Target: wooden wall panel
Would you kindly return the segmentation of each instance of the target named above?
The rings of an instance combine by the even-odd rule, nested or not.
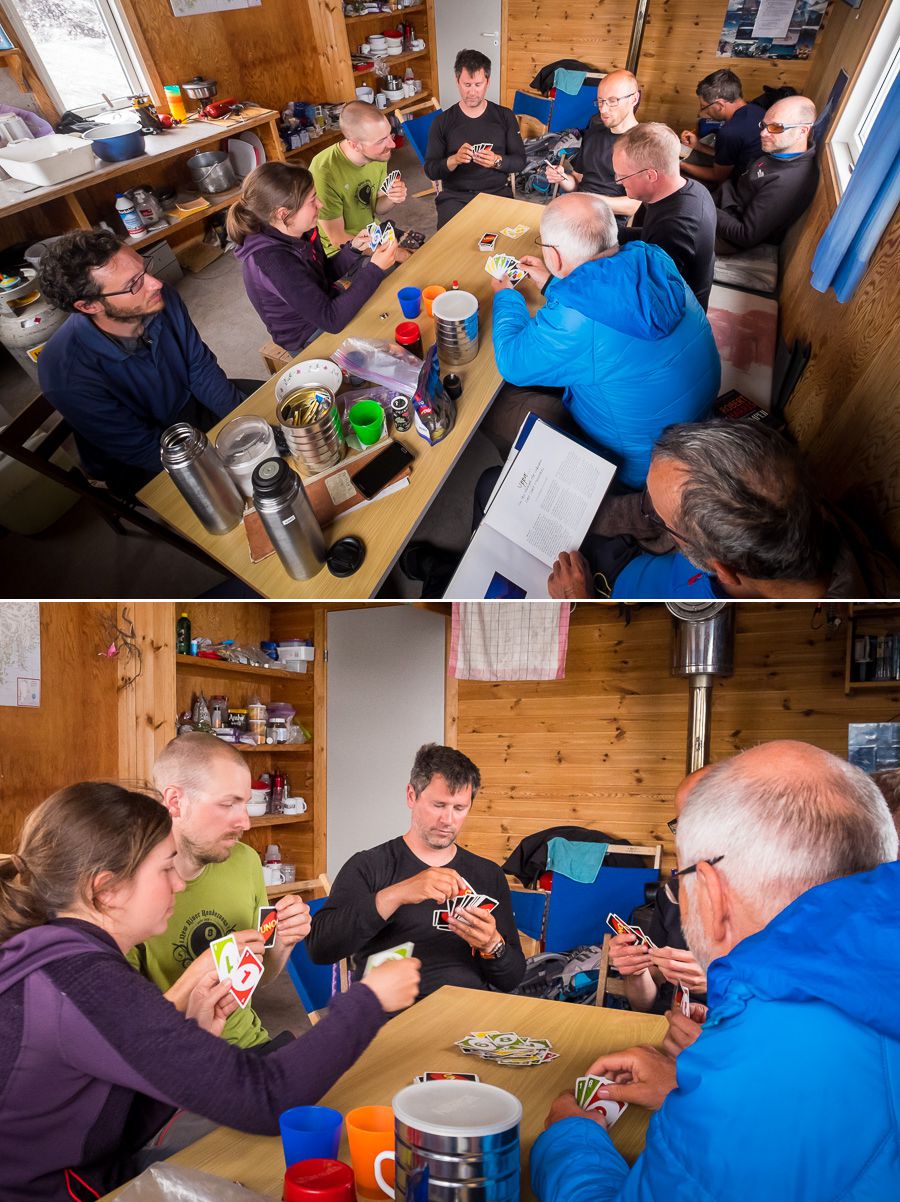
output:
[[[0,711],[0,851],[13,851],[21,824],[28,812],[58,788],[86,779],[116,779],[118,768],[117,727],[117,662],[101,654],[109,642],[107,622],[115,616],[112,603],[42,603],[40,609],[41,631],[41,705],[37,708],[3,707]]]
[[[117,602],[116,609],[118,623],[125,628],[132,621],[141,655],[140,672],[134,659],[120,654],[118,676],[119,746],[118,775],[120,780],[142,786],[151,785],[153,765],[158,754],[176,734],[175,639],[175,606],[169,602]]]
[[[671,618],[660,604],[631,607],[632,621],[626,626],[618,605],[581,605],[572,616],[566,677],[562,682],[458,682],[458,746],[480,766],[484,784],[463,833],[465,845],[501,863],[524,835],[547,826],[570,823],[604,830],[633,842],[663,841],[667,864],[672,862],[672,839],[665,822],[672,817],[671,797],[685,770],[687,723],[687,682],[669,675]],[[738,608],[734,676],[715,683],[712,710],[712,759],[719,760],[757,743],[778,738],[798,738],[846,756],[848,722],[888,719],[900,709],[900,689],[845,696],[843,690],[845,642],[843,625],[836,636],[826,629],[812,629],[822,616],[809,604],[744,603]]]
[[[789,343],[796,338],[812,344],[812,357],[787,411],[791,429],[811,461],[829,496],[849,509],[872,536],[897,551],[900,547],[900,411],[895,401],[900,394],[900,333],[896,324],[898,274],[900,270],[900,215],[895,215],[872,258],[864,278],[851,301],[839,305],[832,292],[820,293],[810,287],[811,262],[817,245],[837,206],[837,191],[826,156],[822,178],[811,211],[788,246],[781,300],[782,335]],[[890,0],[875,0],[857,11],[837,4],[812,64],[809,86],[811,97],[821,105],[842,66],[852,77]]]

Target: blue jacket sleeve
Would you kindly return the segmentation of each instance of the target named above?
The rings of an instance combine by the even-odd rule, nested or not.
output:
[[[202,340],[179,294],[173,289],[167,288],[165,293],[167,306],[174,321],[182,327],[182,336],[191,392],[198,402],[220,417],[226,417],[241,402],[242,398],[236,387],[228,378],[218,363],[215,356]]]
[[[497,368],[505,381],[517,386],[536,385],[559,386],[561,365],[571,358],[574,344],[572,326],[584,320],[572,311],[564,309],[553,301],[552,290],[547,295],[547,302],[534,317],[530,316],[523,296],[511,289],[504,289],[494,294],[493,311],[493,345]]]
[[[79,372],[76,378],[70,381],[71,387],[43,387],[46,398],[81,437],[122,463],[155,474],[162,470],[159,431],[156,425],[144,421],[132,410],[124,408],[120,403],[113,385],[107,385],[101,376]]]
[[[606,1130],[592,1120],[572,1117],[554,1124],[540,1135],[533,1146],[530,1159],[532,1188],[540,1202],[603,1202],[624,1197],[621,1191],[629,1175],[628,1166],[613,1144]]]

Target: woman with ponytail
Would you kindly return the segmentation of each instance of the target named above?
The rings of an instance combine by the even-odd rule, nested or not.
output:
[[[364,231],[330,258],[323,251],[316,224],[320,206],[311,174],[304,167],[274,161],[258,166],[244,181],[241,196],[228,211],[227,229],[230,239],[237,244],[236,256],[243,265],[243,277],[248,296],[275,342],[294,355],[323,331],[339,333],[376,290],[396,258],[397,242],[363,259],[360,248],[369,244]],[[350,287],[342,287],[337,281],[350,275]]]
[[[180,1107],[218,1123],[252,1133],[278,1134],[278,1114],[290,1107],[316,1102],[365,1049],[390,1012],[411,1004],[418,990],[418,960],[380,965],[347,992],[334,998],[324,1019],[302,1037],[264,1057],[217,1038],[236,1003],[214,971],[200,970],[182,1013],[124,959],[130,947],[166,929],[175,894],[184,887],[174,868],[175,847],[168,810],[152,796],[107,783],[82,783],[56,793],[28,816],[16,854],[0,862],[0,1200],[15,1202],[90,1202],[123,1182],[141,1167],[140,1151]]]

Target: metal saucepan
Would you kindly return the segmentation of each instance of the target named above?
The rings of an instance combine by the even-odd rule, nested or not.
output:
[[[226,191],[237,186],[238,180],[230,162],[228,154],[223,151],[209,151],[194,154],[187,162],[194,183],[202,192],[215,193]]]
[[[191,80],[181,85],[183,90],[191,100],[208,100],[212,98],[216,95],[217,87],[217,80],[205,79],[198,75]]]

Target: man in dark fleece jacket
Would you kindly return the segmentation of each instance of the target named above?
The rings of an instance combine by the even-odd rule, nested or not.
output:
[[[749,249],[764,243],[780,243],[789,229],[811,204],[818,184],[818,168],[815,149],[808,143],[816,114],[814,103],[804,96],[792,96],[776,102],[766,113],[761,129],[762,155],[752,160],[743,175],[724,183],[715,198],[717,221],[717,253],[732,253],[737,249]]]
[[[370,955],[411,940],[422,967],[420,998],[445,985],[512,991],[521,981],[525,967],[506,879],[499,866],[458,846],[456,841],[481,781],[475,763],[453,748],[428,743],[418,750],[406,791],[412,818],[408,833],[353,856],[340,871],[325,905],[315,914],[306,947],[315,963],[328,963],[348,956],[353,973],[360,976]],[[447,899],[463,891],[464,884],[499,903],[493,913],[468,908],[446,921],[449,931],[435,928],[435,916],[445,909]]]
[[[120,492],[133,493],[161,470],[160,437],[167,427],[182,420],[206,430],[231,412],[244,399],[236,384],[229,380],[198,333],[177,293],[147,272],[145,260],[107,231],[77,231],[58,240],[45,252],[40,265],[40,284],[47,299],[72,315],[47,343],[38,360],[39,380],[45,396],[73,428],[85,469]]]
[[[357,985],[332,1000],[326,1016],[305,1035],[264,1058],[234,1047],[188,1021],[149,982],[132,970],[113,937],[92,922],[62,917],[14,935],[0,947],[0,1193],[3,1202],[66,1202],[98,1197],[134,1173],[133,1157],[178,1107],[196,1112],[218,1123],[252,1133],[277,1135],[279,1114],[289,1107],[315,1103],[357,1059],[387,1018],[374,985]]]

